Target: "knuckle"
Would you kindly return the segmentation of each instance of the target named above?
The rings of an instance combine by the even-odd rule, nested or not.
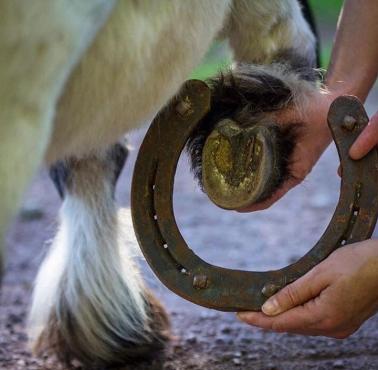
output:
[[[316,277],[316,276],[321,274],[323,270],[321,264],[319,264],[315,266],[311,269],[313,270],[310,270],[310,274],[314,277]]]
[[[287,285],[285,292],[284,291],[285,297],[286,299],[291,306],[297,305],[296,304],[297,301],[298,303],[298,294],[297,290],[293,285],[289,285],[288,287]]]

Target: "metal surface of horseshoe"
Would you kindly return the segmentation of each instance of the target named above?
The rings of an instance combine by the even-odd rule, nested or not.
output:
[[[295,263],[281,269],[261,272],[235,270],[218,267],[205,262],[190,249],[180,233],[175,220],[172,201],[175,173],[178,160],[188,138],[198,122],[210,109],[210,90],[204,82],[189,79],[183,86],[179,94],[160,112],[151,125],[140,148],[135,167],[132,184],[132,198],[131,202],[133,222],[137,238],[146,259],[157,276],[168,288],[180,296],[198,305],[223,311],[259,310],[267,298],[286,285],[302,276],[336,249],[344,245],[360,241],[370,237],[376,224],[378,212],[378,155],[375,149],[362,159],[358,161],[351,160],[348,155],[349,148],[367,123],[368,118],[362,105],[356,98],[348,96],[338,97],[330,107],[328,121],[339,155],[343,171],[339,201],[329,225],[320,239],[312,249]]]

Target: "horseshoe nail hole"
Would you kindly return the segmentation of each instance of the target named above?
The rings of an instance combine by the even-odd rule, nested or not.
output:
[[[361,198],[362,184],[363,183],[357,183],[356,188],[356,198],[359,199]]]

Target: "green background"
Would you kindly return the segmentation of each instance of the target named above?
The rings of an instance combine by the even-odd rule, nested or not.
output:
[[[331,52],[333,39],[339,13],[343,3],[343,0],[308,0],[313,11],[318,30],[320,35],[321,49],[321,67],[326,68],[328,64]],[[190,77],[200,79],[205,79],[228,67],[231,62],[231,54],[224,42],[215,42],[214,43],[205,57],[202,63],[195,69]]]

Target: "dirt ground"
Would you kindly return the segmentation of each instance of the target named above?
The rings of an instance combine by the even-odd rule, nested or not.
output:
[[[305,253],[320,236],[331,218],[338,196],[339,180],[336,174],[338,162],[335,148],[331,147],[305,182],[268,211],[252,214],[240,214],[220,210],[213,206],[197,188],[189,172],[186,157],[180,162],[175,189],[175,211],[179,226],[189,245],[206,261],[226,267],[261,270],[282,267]],[[252,370],[354,369],[378,369],[378,316],[367,321],[360,330],[348,339],[342,341],[319,337],[303,337],[295,335],[276,334],[249,327],[239,322],[234,314],[218,312],[198,307],[174,295],[159,283],[143,260],[139,258],[146,280],[161,299],[170,313],[175,337],[168,350],[164,360],[143,364],[134,370],[151,369],[179,370],[200,369],[223,370],[240,369]],[[53,358],[34,359],[26,348],[25,317],[35,274],[56,228],[56,217],[60,202],[56,192],[43,170],[37,175],[25,197],[24,205],[7,237],[8,254],[6,273],[2,288],[0,310],[0,369],[62,369]],[[128,162],[118,186],[118,197],[122,207],[129,207],[130,181],[135,154],[143,134],[143,130],[132,135],[130,140],[135,149]],[[371,114],[377,105],[369,104]],[[371,101],[378,102],[376,94]]]

